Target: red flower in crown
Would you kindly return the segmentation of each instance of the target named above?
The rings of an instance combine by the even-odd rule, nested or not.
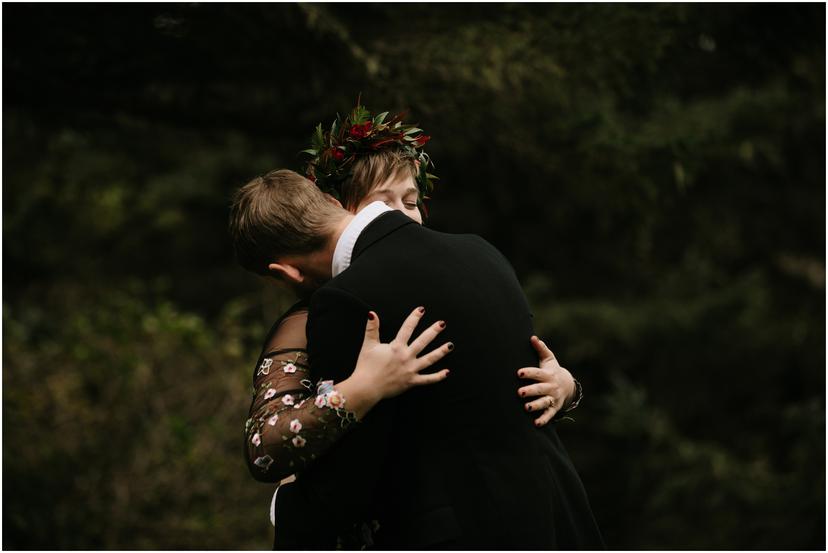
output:
[[[372,121],[368,121],[363,124],[356,124],[352,125],[349,131],[349,135],[353,138],[359,139],[364,138],[368,135],[372,127]]]
[[[421,147],[425,145],[431,138],[429,135],[419,135],[414,142],[415,147]]]
[[[340,161],[345,158],[344,157],[344,152],[341,150],[337,148],[331,148],[330,153],[331,156],[338,161]]]

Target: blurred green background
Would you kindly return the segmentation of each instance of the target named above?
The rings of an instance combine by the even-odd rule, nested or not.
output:
[[[583,383],[587,396],[572,421],[559,429],[582,476],[611,549],[825,549],[825,5],[803,4],[395,4],[4,4],[3,17],[3,548],[268,549],[272,542],[267,513],[272,486],[256,483],[246,474],[241,443],[253,367],[266,328],[293,300],[286,292],[236,266],[226,231],[229,198],[236,187],[274,167],[296,168],[313,126],[351,108],[358,96],[374,111],[405,110],[434,138],[428,145],[440,176],[427,225],[443,231],[480,233],[514,263],[535,313],[538,332]]]

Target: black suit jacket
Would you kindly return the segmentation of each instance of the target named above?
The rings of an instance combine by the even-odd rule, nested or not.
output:
[[[456,349],[434,369],[448,367],[451,375],[442,383],[413,389],[398,397],[381,402],[357,427],[303,473],[295,484],[281,489],[277,501],[276,548],[331,548],[337,535],[361,520],[379,520],[380,529],[374,537],[379,548],[567,549],[604,547],[582,484],[552,425],[537,430],[516,391],[521,384],[515,373],[519,367],[537,365],[537,356],[528,341],[534,330],[527,302],[510,264],[494,247],[475,235],[448,235],[420,226],[397,211],[382,214],[365,229],[355,245],[351,266],[312,296],[307,330],[309,355],[314,379],[342,380],[351,374],[362,344],[367,312],[374,309],[379,315],[381,340],[391,341],[408,313],[421,304],[427,309],[416,334],[438,319],[448,323],[434,346],[451,340]]]

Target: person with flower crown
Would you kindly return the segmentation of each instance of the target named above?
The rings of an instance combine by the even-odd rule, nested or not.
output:
[[[426,313],[422,306],[409,314],[394,339],[384,344],[379,341],[379,317],[371,311],[353,373],[335,384],[333,380],[314,380],[314,373],[306,352],[307,301],[301,301],[274,324],[257,363],[254,378],[254,395],[245,434],[248,464],[255,479],[274,482],[313,465],[381,400],[395,397],[413,387],[441,382],[449,375],[446,369],[426,375],[422,371],[447,356],[454,344],[446,343],[417,358],[446,327],[446,321],[435,321],[409,344],[414,331]],[[304,151],[310,158],[305,168],[306,175],[332,202],[364,217],[376,217],[390,205],[422,224],[422,212],[436,177],[430,172],[433,164],[423,148],[431,138],[416,126],[403,123],[402,114],[389,118],[387,112],[374,116],[359,104],[346,118],[338,117],[326,132],[320,124],[313,134],[312,147]],[[541,341],[533,336],[531,342],[540,357],[540,367],[522,367],[517,377],[534,379],[539,383],[516,388],[518,395],[526,399],[542,396],[525,404],[525,411],[541,414],[534,422],[538,428],[578,405],[581,387]],[[263,273],[274,272],[296,285],[301,295],[313,291],[325,281],[308,274],[299,279],[291,264],[269,263]],[[333,276],[350,265],[353,249],[339,255],[341,237],[331,260]],[[249,239],[237,217],[235,230],[236,245]],[[371,541],[370,532],[358,527],[356,542]],[[247,185],[261,188],[268,175]],[[238,214],[240,201],[238,196],[234,208]],[[339,529],[339,539],[348,534]]]

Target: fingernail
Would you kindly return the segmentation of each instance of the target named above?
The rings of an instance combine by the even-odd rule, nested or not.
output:
[[[417,308],[417,311],[422,314],[425,310],[423,306]]]
[[[525,394],[525,392],[521,390],[520,392],[519,390],[519,395],[522,396],[526,395]]]
[[[438,325],[442,328],[445,328],[446,324],[445,321],[439,321]]]
[[[524,375],[525,374],[521,371],[519,371],[518,374],[519,377],[523,377]]]
[[[449,342],[447,348],[450,352],[451,351],[455,348],[454,347],[453,343]]]
[[[373,312],[369,312],[368,315],[368,319],[370,320],[374,320],[375,318],[375,316]]]
[[[540,421],[535,421],[535,425],[536,427],[540,427],[541,425]]]
[[[532,406],[531,405],[527,405],[526,408],[527,411],[531,411],[532,410]]]

